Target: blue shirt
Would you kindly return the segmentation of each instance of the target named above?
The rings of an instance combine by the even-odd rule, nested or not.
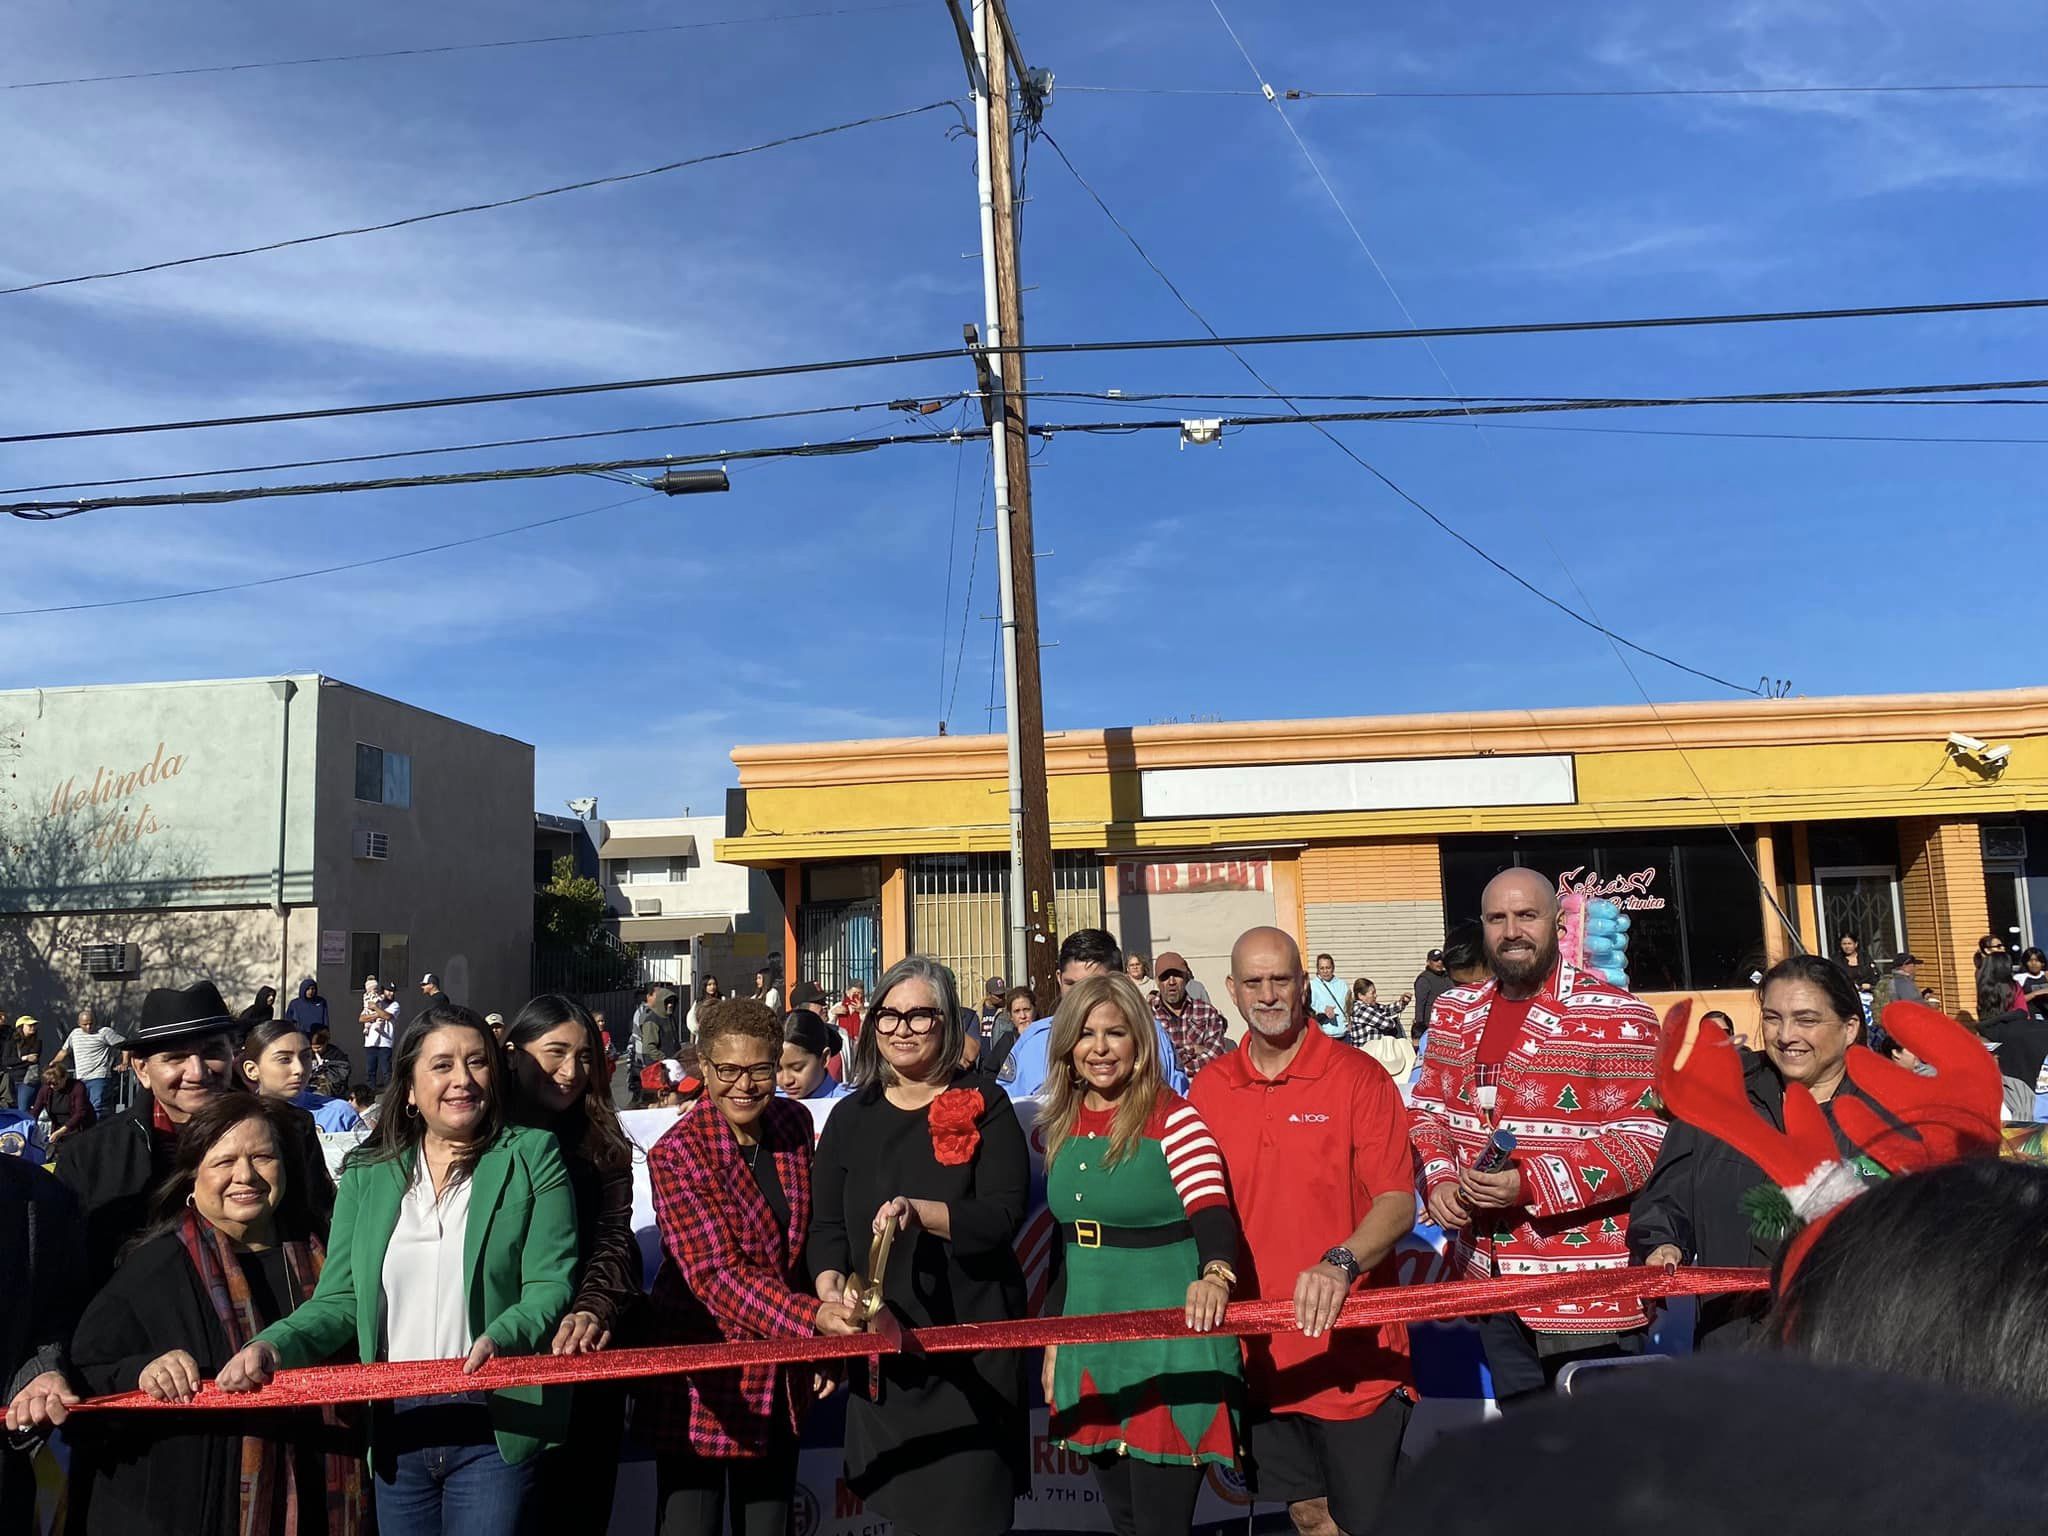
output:
[[[827,1074],[812,1092],[802,1097],[806,1100],[835,1100],[849,1095],[854,1091],[851,1087]],[[790,1097],[778,1087],[775,1096]]]
[[[998,1074],[998,1079],[1012,1098],[1035,1098],[1042,1092],[1048,1073],[1047,1054],[1053,1020],[1047,1018],[1034,1021],[1018,1038]],[[1189,1079],[1181,1069],[1171,1040],[1155,1018],[1162,1078],[1175,1093],[1186,1094]]]
[[[1309,981],[1310,1011],[1324,1034],[1343,1040],[1347,1035],[1346,1024],[1348,1008],[1345,982],[1335,977],[1327,981],[1319,977],[1311,977]],[[1334,1018],[1325,1020],[1322,1016],[1326,1010],[1334,1010]]]
[[[331,1132],[353,1131],[363,1127],[363,1123],[351,1104],[344,1100],[325,1096],[311,1090],[304,1090],[290,1101],[295,1105],[311,1113],[319,1130]]]

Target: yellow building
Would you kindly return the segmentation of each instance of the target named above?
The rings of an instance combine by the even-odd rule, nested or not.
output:
[[[2048,688],[1995,692],[1161,726],[1066,732],[1047,737],[1049,798],[1062,930],[1101,923],[1134,952],[1181,951],[1220,1003],[1230,941],[1247,926],[1274,922],[1390,998],[1405,990],[1449,922],[1474,916],[1480,886],[1508,862],[1529,863],[1572,887],[1613,893],[1632,914],[1631,984],[1656,1003],[1689,994],[1751,1022],[1750,976],[1796,946],[1833,951],[1841,932],[1854,933],[1880,972],[1907,946],[1921,958],[1920,982],[1952,1010],[1976,1009],[1971,961],[1981,935],[1995,931],[2016,951],[2048,934]],[[1003,973],[1007,839],[1004,740],[984,735],[737,747],[739,789],[718,858],[768,869],[781,887],[790,975],[837,987],[919,949],[952,963],[968,992]],[[1950,737],[1974,738],[1989,751],[1958,750]]]

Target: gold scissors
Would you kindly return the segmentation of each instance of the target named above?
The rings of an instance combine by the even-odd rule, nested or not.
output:
[[[871,1326],[884,1309],[883,1284],[897,1228],[896,1221],[891,1221],[873,1235],[865,1275],[859,1270],[847,1278],[844,1291],[845,1299],[853,1309],[854,1318],[864,1326]]]

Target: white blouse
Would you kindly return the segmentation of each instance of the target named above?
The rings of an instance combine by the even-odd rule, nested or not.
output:
[[[465,1249],[472,1180],[466,1176],[447,1185],[436,1199],[424,1150],[418,1157],[415,1175],[403,1197],[381,1270],[382,1359],[393,1362],[465,1358],[474,1343],[466,1297]]]

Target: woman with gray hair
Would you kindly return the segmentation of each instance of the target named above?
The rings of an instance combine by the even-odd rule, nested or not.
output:
[[[930,957],[911,955],[889,969],[876,986],[847,1071],[855,1090],[830,1115],[816,1152],[808,1259],[820,1298],[833,1302],[874,1296],[905,1328],[1020,1318],[1026,1309],[1024,1281],[1013,1245],[1026,1210],[1029,1167],[1024,1135],[1004,1090],[959,1068],[965,1035],[953,973]],[[869,1383],[869,1366],[855,1361],[845,1437],[846,1485],[904,1535],[995,1536],[1012,1528],[1014,1500],[1028,1485],[1023,1363],[1016,1351],[884,1358],[878,1383]],[[850,1298],[849,1278],[864,1278]]]

